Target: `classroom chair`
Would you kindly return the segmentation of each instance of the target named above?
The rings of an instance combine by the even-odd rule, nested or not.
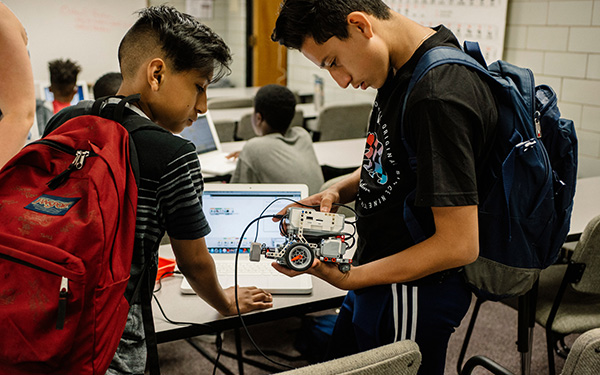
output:
[[[217,120],[219,121],[214,121],[214,125],[220,141],[221,143],[226,142],[233,142],[235,139],[235,134],[236,124],[234,121],[224,120]]]
[[[566,359],[561,375],[569,375],[600,374],[600,328],[596,328],[588,331],[579,336],[575,341],[571,350]],[[486,369],[494,375],[514,375],[514,373],[505,368],[491,359],[484,356],[474,356],[467,361],[460,375],[470,375],[478,367],[482,367]]]
[[[600,327],[600,214],[588,223],[576,245],[565,264],[554,264],[541,272],[537,292],[535,315],[535,321],[545,329],[546,337],[549,375],[555,375],[554,351],[561,357],[566,358],[570,350],[564,341],[564,337],[571,334],[585,332],[591,329]],[[468,330],[471,331],[477,317],[478,307],[484,302],[478,298]],[[464,342],[459,359],[459,374],[460,365],[468,344],[470,333],[468,332]],[[516,308],[517,304],[516,299],[508,299],[500,302]]]
[[[417,344],[413,341],[407,340],[403,340],[363,352],[344,357],[283,372],[279,375],[413,375],[417,373],[421,363],[421,354]]]
[[[326,141],[357,138],[365,138],[367,131],[369,119],[372,108],[372,104],[368,103],[358,103],[354,104],[339,104],[326,106],[319,112],[313,131],[316,135],[313,139],[320,141]]]

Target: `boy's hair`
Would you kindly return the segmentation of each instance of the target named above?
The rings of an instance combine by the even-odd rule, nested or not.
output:
[[[200,22],[190,15],[182,13],[170,6],[160,5],[142,9],[138,12],[139,18],[122,39],[118,53],[121,70],[124,79],[133,76],[139,68],[148,58],[159,57],[164,58],[176,72],[196,70],[206,77],[211,77],[211,82],[215,82],[230,72],[231,55],[228,47],[222,39],[208,27]]]
[[[361,11],[380,19],[390,19],[390,8],[381,0],[284,0],[281,5],[280,12],[270,39],[289,48],[300,50],[306,38],[311,37],[318,44],[323,44],[332,37],[336,37],[341,40],[349,38],[348,30],[347,15],[355,11]]]
[[[254,99],[254,111],[261,114],[263,118],[273,130],[283,134],[287,131],[295,114],[296,97],[287,87],[275,84],[271,84],[261,87],[257,92]]]
[[[95,83],[93,87],[93,92],[95,100],[96,99],[107,96],[111,96],[116,94],[122,82],[122,78],[121,73],[115,72],[110,72],[101,76]]]
[[[62,96],[67,96],[72,93],[77,81],[77,77],[81,70],[81,68],[77,63],[70,60],[57,59],[55,60],[49,61],[48,65],[50,74],[50,82],[53,92]]]

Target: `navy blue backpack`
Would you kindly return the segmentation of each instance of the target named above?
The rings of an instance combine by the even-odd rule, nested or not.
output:
[[[501,60],[494,62],[488,68],[476,42],[465,42],[464,51],[450,47],[436,47],[426,52],[418,63],[409,85],[402,111],[403,118],[408,97],[415,84],[430,70],[442,64],[462,64],[478,72],[489,85],[497,102],[498,114],[497,134],[491,155],[485,166],[478,171],[479,214],[479,257],[475,262],[464,267],[464,274],[468,283],[478,297],[495,300],[522,295],[532,288],[541,270],[555,262],[569,231],[577,171],[577,141],[573,121],[560,118],[556,95],[552,88],[546,85],[535,86],[533,74],[529,69],[518,67]],[[421,242],[425,237],[408,204],[405,204],[404,215],[415,244]],[[402,138],[416,172],[416,155],[405,139],[402,126]]]

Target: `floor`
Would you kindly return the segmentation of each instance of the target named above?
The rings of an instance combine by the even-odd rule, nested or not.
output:
[[[286,370],[288,366],[296,368],[310,363],[294,348],[294,342],[302,331],[302,317],[297,317],[249,327],[249,333],[259,348],[274,361],[283,364],[284,366],[276,365],[257,354],[246,333],[241,332],[242,343],[246,358],[274,367],[269,370],[245,364],[243,368],[243,374],[248,375],[270,374]],[[520,373],[520,356],[516,347],[516,330],[517,312],[504,304],[493,302],[487,302],[482,305],[466,358],[479,354],[488,356],[515,373]],[[161,373],[166,375],[201,374],[213,374],[214,366],[185,340],[175,342],[160,344],[159,350]],[[534,331],[533,353],[531,367],[531,375],[544,375],[548,373],[544,330],[537,325]],[[472,307],[461,326],[450,340],[446,366],[446,374],[457,374],[456,364],[462,342],[471,313]],[[193,344],[201,348],[212,356],[216,356],[215,336],[205,336],[192,339]],[[217,369],[215,374],[242,374],[234,359],[221,355],[219,362],[231,371]],[[223,349],[231,353],[235,352],[234,335],[233,331],[225,331],[223,335]],[[564,363],[563,359],[555,356],[557,373],[561,370]],[[478,369],[473,373],[477,375],[489,374],[488,370]],[[577,336],[567,336],[566,343],[571,344]],[[287,358],[278,357],[275,353],[287,353]],[[321,313],[336,313],[332,310]]]

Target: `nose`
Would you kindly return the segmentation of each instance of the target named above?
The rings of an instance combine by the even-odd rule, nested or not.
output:
[[[333,69],[329,71],[329,72],[331,76],[341,88],[347,88],[351,81],[352,77],[348,74],[340,69]]]
[[[199,96],[196,102],[195,109],[199,114],[202,114],[207,112],[207,99],[206,94],[204,94]]]

